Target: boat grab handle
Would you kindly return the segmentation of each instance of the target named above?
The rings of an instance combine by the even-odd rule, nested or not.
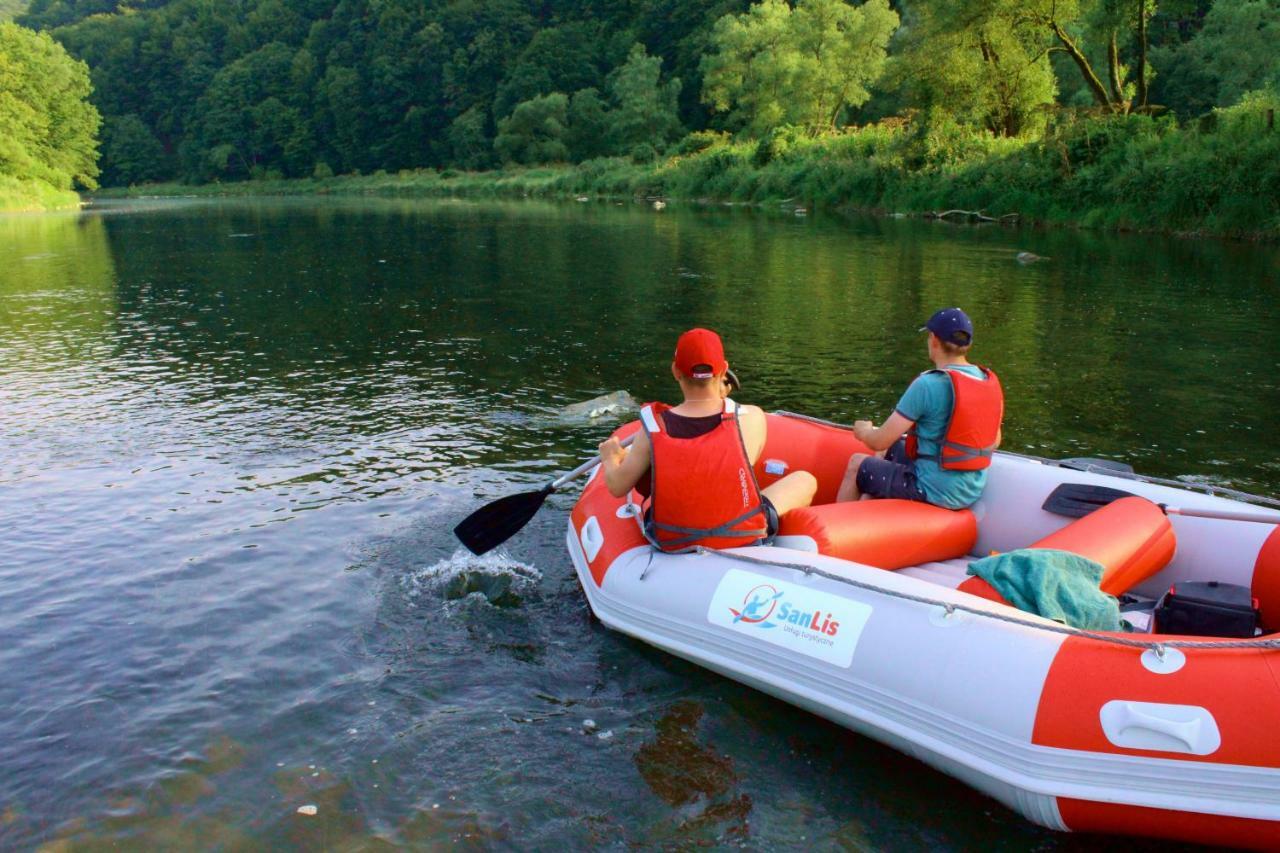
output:
[[[1109,741],[1116,746],[1138,749],[1180,752],[1198,755],[1207,755],[1217,750],[1221,744],[1221,736],[1214,717],[1207,709],[1198,706],[1114,700],[1105,704],[1100,711],[1100,722]]]

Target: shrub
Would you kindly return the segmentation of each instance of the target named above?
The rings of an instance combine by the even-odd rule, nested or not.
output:
[[[751,161],[758,166],[765,166],[774,160],[784,156],[801,142],[805,136],[804,129],[791,125],[785,125],[772,129],[760,138],[755,147]]]
[[[724,144],[729,141],[729,134],[720,131],[704,130],[690,133],[684,137],[672,147],[672,153],[681,156],[696,154],[715,146]]]
[[[658,157],[658,153],[654,146],[647,142],[641,142],[632,147],[630,154],[630,158],[633,163],[640,164],[648,164],[654,162]]]

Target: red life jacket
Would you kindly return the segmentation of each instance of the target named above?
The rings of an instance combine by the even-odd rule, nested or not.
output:
[[[700,546],[710,548],[729,548],[755,544],[768,536],[766,513],[737,419],[737,405],[730,399],[725,399],[720,426],[694,438],[672,438],[663,427],[660,414],[672,407],[655,402],[641,408],[641,422],[651,444],[651,490],[645,504],[645,535],[654,546],[667,552],[691,551]]]
[[[909,459],[924,458],[937,459],[941,468],[948,470],[975,471],[988,468],[1000,433],[1003,415],[1003,398],[1002,387],[996,374],[985,366],[977,365],[986,378],[980,379],[958,369],[931,370],[926,373],[940,373],[949,377],[953,393],[953,404],[944,435],[940,442],[941,458],[937,455],[922,456],[918,452],[918,441],[914,427],[908,432],[906,448]]]

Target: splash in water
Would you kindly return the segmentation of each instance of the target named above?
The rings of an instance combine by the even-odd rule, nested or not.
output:
[[[409,597],[414,598],[425,593],[434,598],[459,599],[474,593],[482,594],[492,603],[499,606],[509,606],[519,603],[520,593],[534,587],[542,578],[542,573],[534,567],[507,556],[501,549],[479,556],[472,554],[464,548],[460,548],[447,558],[404,576],[402,582]]]

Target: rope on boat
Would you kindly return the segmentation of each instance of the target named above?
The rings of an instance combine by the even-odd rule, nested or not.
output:
[[[1078,470],[1204,493],[1213,496],[1225,497],[1245,502],[1280,508],[1280,499],[1257,495],[1221,486],[1191,482],[1140,474],[1085,462],[1073,462],[1071,470]],[[849,426],[833,421],[779,409],[772,414],[849,431]],[[1004,455],[1020,458],[1055,467],[1063,467],[1063,461],[1009,451],[999,451]]]
[[[1057,634],[1079,637],[1127,647],[1152,650],[1162,659],[1166,649],[1175,648],[1212,649],[1280,649],[1280,638],[1266,638],[1227,640],[1145,640],[1073,628],[1065,625],[1044,623],[955,603],[885,588],[800,563],[791,563],[699,546],[694,552],[699,555],[712,554],[728,559],[754,564],[801,571],[807,575],[814,575],[879,594],[925,605],[941,607],[949,614],[961,612],[994,620]]]

